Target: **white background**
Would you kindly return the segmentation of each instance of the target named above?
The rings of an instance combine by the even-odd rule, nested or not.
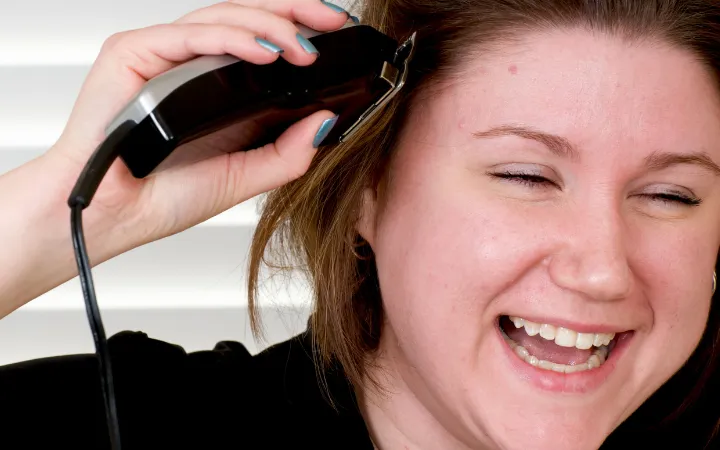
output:
[[[250,201],[187,231],[126,253],[93,269],[98,299],[108,335],[127,329],[144,331],[152,337],[183,345],[188,351],[211,348],[219,340],[239,340],[254,352],[270,344],[284,339],[304,329],[309,309],[309,292],[298,279],[282,280],[268,286],[263,301],[267,340],[256,343],[250,334],[246,315],[245,262],[257,215],[255,202]],[[22,1],[0,0],[0,175],[45,152],[61,133],[80,87],[104,40],[112,33],[172,21],[192,10],[215,3],[207,0],[46,0]],[[77,278],[31,302],[0,321],[0,364],[53,355],[94,351],[79,283]],[[0,220],[11,220],[13,212],[1,212]]]

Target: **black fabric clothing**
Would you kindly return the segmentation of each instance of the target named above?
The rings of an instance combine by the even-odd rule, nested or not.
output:
[[[324,375],[334,402],[333,408],[322,393],[313,361],[311,340],[307,332],[253,356],[238,342],[221,342],[212,350],[188,353],[179,346],[153,339],[143,333],[126,331],[113,336],[108,341],[114,374],[123,450],[159,449],[326,449],[373,450],[368,431],[357,407],[355,396],[341,369],[327,370]],[[110,449],[96,356],[90,354],[45,358],[0,367],[0,449],[44,449],[103,450]],[[689,450],[720,449],[717,439],[708,445],[708,435],[720,418],[720,392],[717,375],[708,380],[702,399],[681,419],[661,428],[646,428],[642,421],[656,408],[651,401],[610,436],[602,449],[672,449]],[[675,390],[672,383],[662,389]]]
[[[325,399],[318,385],[308,333],[269,348],[254,357],[238,342],[220,342],[213,350],[187,353],[181,347],[149,338],[145,333],[127,331],[114,335],[108,340],[114,376],[123,450],[148,449],[333,449],[372,450],[372,444],[348,383],[331,372],[328,380],[336,410]],[[97,361],[94,355],[74,355],[40,359],[0,367],[0,449],[110,449]]]

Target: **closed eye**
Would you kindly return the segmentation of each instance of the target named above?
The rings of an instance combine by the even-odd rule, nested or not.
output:
[[[655,193],[651,194],[640,194],[641,197],[644,197],[657,202],[678,204],[690,206],[697,206],[701,204],[702,200],[698,198],[686,196],[681,194],[671,193]]]
[[[505,172],[493,172],[489,174],[498,179],[505,180],[516,183],[533,187],[553,186],[558,187],[558,185],[550,180],[542,176],[536,174],[528,173],[504,171]]]
[[[540,175],[524,172],[518,172],[505,171],[501,172],[491,172],[490,175],[497,179],[527,186],[532,188],[555,187],[559,187],[556,183]],[[638,194],[638,197],[642,197],[654,202],[658,202],[664,204],[670,204],[680,206],[697,206],[703,203],[701,199],[678,192],[660,192],[656,193],[650,193]]]

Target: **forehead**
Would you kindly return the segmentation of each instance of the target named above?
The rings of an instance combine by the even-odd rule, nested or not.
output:
[[[527,125],[574,139],[581,146],[585,140],[614,141],[647,147],[689,145],[710,151],[720,137],[720,102],[716,84],[709,72],[692,53],[655,40],[629,42],[618,37],[577,29],[528,34],[515,43],[499,47],[491,53],[466,59],[455,80],[433,98],[434,108],[423,107],[424,115],[445,128],[451,124],[462,129],[466,126],[478,129],[509,123]]]

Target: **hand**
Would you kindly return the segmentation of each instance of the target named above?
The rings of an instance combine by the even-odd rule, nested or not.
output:
[[[177,65],[200,55],[231,54],[255,64],[268,64],[281,57],[296,65],[312,65],[317,55],[304,49],[296,37],[297,29],[294,23],[300,23],[320,31],[338,30],[350,18],[347,13],[316,0],[232,0],[195,11],[172,23],[115,34],[106,41],[86,80],[60,139],[44,157],[49,168],[62,176],[63,205],[80,172],[95,149],[105,138],[104,129],[121,108],[142,88],[145,82]],[[162,171],[143,179],[135,179],[120,159],[115,162],[103,180],[91,204],[84,213],[86,230],[99,222],[98,229],[107,229],[109,223],[123,231],[101,235],[112,236],[112,254],[103,254],[102,260],[148,242],[174,234],[206,220],[258,194],[277,187],[302,175],[307,169],[315,153],[313,141],[323,122],[335,115],[329,111],[319,111],[293,125],[272,144],[246,152],[224,153],[232,143],[232,128],[191,145],[222,145],[218,156],[187,166]],[[274,52],[255,41],[257,36],[283,49],[281,53]],[[89,248],[100,246],[89,242]]]

